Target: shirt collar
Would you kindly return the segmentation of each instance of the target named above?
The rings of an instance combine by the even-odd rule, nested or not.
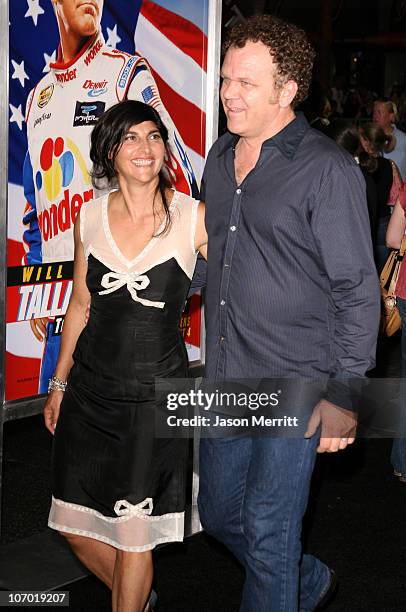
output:
[[[264,141],[262,145],[262,149],[269,149],[275,146],[279,149],[282,154],[289,159],[293,158],[300,143],[310,127],[307,120],[302,112],[297,112],[295,118],[280,131],[272,137]],[[219,152],[219,156],[223,155],[225,151],[231,148],[234,149],[239,139],[239,135],[228,133],[228,138]]]
[[[61,48],[58,49],[58,58],[56,62],[50,64],[50,69],[58,83],[62,85],[74,80],[78,77],[80,73],[86,71],[89,67],[93,68],[93,59],[104,49],[105,43],[102,33],[99,32],[89,40],[80,51],[77,56],[67,63],[61,63]]]

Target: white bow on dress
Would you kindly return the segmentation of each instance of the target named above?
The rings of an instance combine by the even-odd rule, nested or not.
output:
[[[153,301],[141,298],[137,295],[137,291],[143,290],[150,285],[150,279],[145,274],[141,275],[136,272],[131,273],[127,272],[120,273],[114,272],[108,272],[102,277],[101,284],[105,289],[104,291],[99,291],[99,295],[111,293],[126,285],[129,292],[133,300],[140,303],[145,306],[160,308],[164,308],[166,302]]]

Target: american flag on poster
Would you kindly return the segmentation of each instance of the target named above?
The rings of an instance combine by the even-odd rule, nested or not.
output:
[[[101,30],[108,45],[131,54],[138,53],[147,59],[163,102],[187,148],[187,154],[199,182],[202,173],[205,153],[205,95],[207,40],[208,0],[105,0],[103,8]],[[10,2],[9,107],[9,179],[8,202],[8,266],[15,268],[23,265],[25,251],[22,238],[25,229],[22,222],[26,202],[22,185],[22,171],[27,145],[25,110],[28,95],[31,90],[49,70],[49,64],[56,60],[59,36],[51,0],[19,0]],[[11,286],[9,293],[7,325],[6,399],[36,395],[43,345],[33,337],[28,320],[23,320],[17,301],[22,299],[17,286]],[[195,333],[188,334],[193,339],[188,347],[190,359],[199,357]],[[153,105],[157,93],[152,86],[141,92],[145,101]],[[19,377],[16,387],[16,372],[24,374]]]

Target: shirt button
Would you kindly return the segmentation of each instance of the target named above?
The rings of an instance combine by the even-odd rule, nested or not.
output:
[[[223,336],[221,336],[220,339],[221,342],[224,342],[225,341],[225,337]]]
[[[225,269],[226,268],[229,268],[229,264],[225,263],[227,264],[224,264]]]
[[[223,306],[225,305],[225,300],[221,300],[220,305]]]
[[[234,225],[230,227],[230,229],[232,232],[236,231],[237,227],[236,229],[236,225],[235,227]]]
[[[241,194],[241,190],[242,191],[239,187],[236,191],[236,192],[238,195]]]

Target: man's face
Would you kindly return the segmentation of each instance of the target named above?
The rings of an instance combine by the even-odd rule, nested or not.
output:
[[[71,32],[81,37],[86,37],[94,35],[99,29],[100,21],[102,13],[104,0],[54,0],[57,15],[64,23],[66,31]]]
[[[281,110],[280,103],[281,89],[275,86],[276,66],[271,57],[269,50],[263,43],[248,41],[243,48],[230,47],[226,53],[222,67],[221,74],[223,79],[220,94],[227,120],[228,129],[233,133],[250,138],[260,138],[269,130],[269,126],[276,122]]]
[[[389,128],[394,121],[393,113],[389,112],[386,103],[375,102],[373,109],[373,121],[380,125],[384,129]]]

